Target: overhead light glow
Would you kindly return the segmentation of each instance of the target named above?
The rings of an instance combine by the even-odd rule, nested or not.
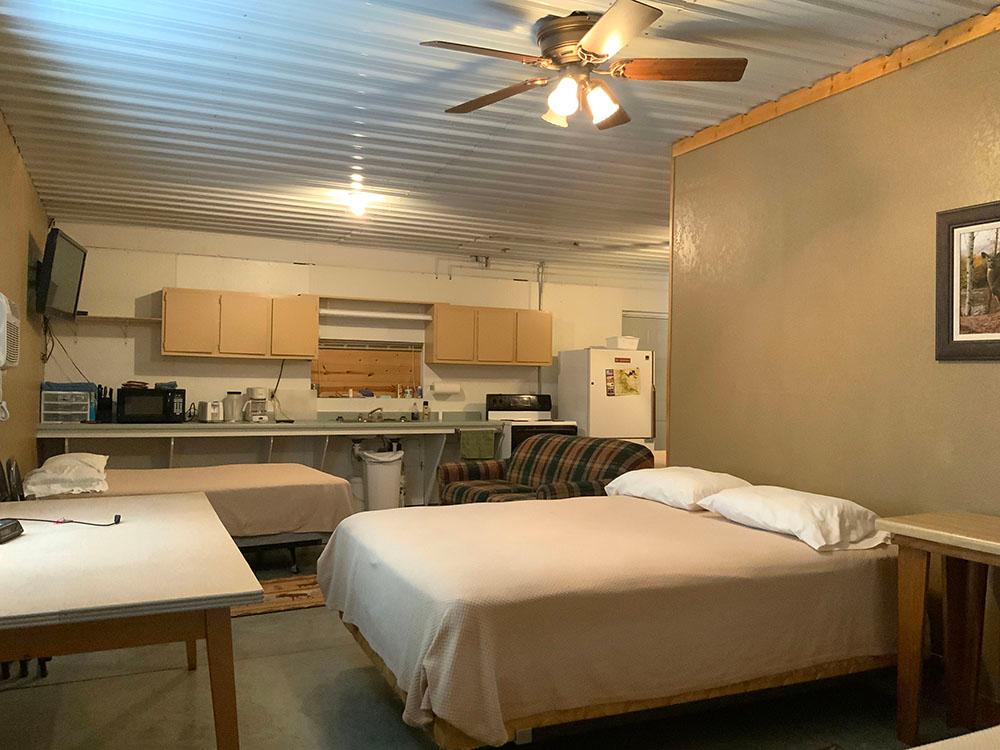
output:
[[[554,112],[551,108],[541,116],[543,120],[553,125],[564,128],[568,127],[568,123],[567,118]]]
[[[615,101],[609,89],[601,82],[594,82],[589,86],[586,96],[587,102],[594,124],[597,125],[613,115],[620,109],[620,105]]]
[[[330,197],[334,202],[344,206],[355,216],[359,218],[365,216],[368,206],[374,203],[382,202],[384,200],[383,196],[374,193],[362,192],[360,184],[355,183],[352,190],[334,190],[330,191]]]
[[[579,105],[578,82],[573,78],[568,76],[563,78],[549,96],[547,101],[551,111],[565,118],[570,116],[578,110]]]

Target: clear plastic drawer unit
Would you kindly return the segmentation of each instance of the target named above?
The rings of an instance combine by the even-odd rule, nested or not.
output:
[[[52,423],[78,423],[90,419],[92,393],[81,391],[52,391],[42,390],[41,395],[41,409],[40,420],[41,424]]]

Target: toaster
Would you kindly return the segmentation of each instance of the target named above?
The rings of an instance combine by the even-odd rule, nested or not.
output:
[[[199,401],[197,409],[197,418],[199,422],[211,423],[224,421],[224,413],[222,401]]]

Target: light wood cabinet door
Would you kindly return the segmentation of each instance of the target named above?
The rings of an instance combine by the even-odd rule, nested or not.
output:
[[[271,334],[271,355],[277,357],[315,359],[318,355],[319,331],[319,301],[316,295],[298,295],[297,296],[277,297],[272,299]]]
[[[474,362],[476,349],[476,308],[444,304],[434,305],[432,325],[433,330],[431,355],[428,362]]]
[[[477,345],[476,362],[506,364],[513,363],[515,359],[515,343],[516,311],[512,309],[492,308],[477,308],[476,313],[476,335]]]
[[[206,290],[167,288],[163,290],[162,321],[162,339],[161,350],[163,354],[214,354],[218,352],[219,334],[220,296],[219,292]]]
[[[221,292],[219,342],[218,353],[248,356],[267,356],[269,352],[271,323],[271,297],[264,295],[239,292]]]
[[[552,318],[551,313],[541,311],[525,310],[518,310],[516,314],[516,359],[517,363],[548,365],[552,364]]]

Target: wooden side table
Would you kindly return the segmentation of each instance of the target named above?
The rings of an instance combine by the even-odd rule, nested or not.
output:
[[[930,553],[940,554],[944,561],[944,637],[945,679],[948,701],[948,724],[971,729],[975,724],[988,572],[989,566],[1000,566],[1000,517],[965,513],[926,513],[878,520],[878,528],[891,533],[893,543],[899,546],[898,614],[899,622],[897,697],[897,735],[902,742],[912,745],[917,742],[919,730],[919,706],[922,670],[925,605]]]

